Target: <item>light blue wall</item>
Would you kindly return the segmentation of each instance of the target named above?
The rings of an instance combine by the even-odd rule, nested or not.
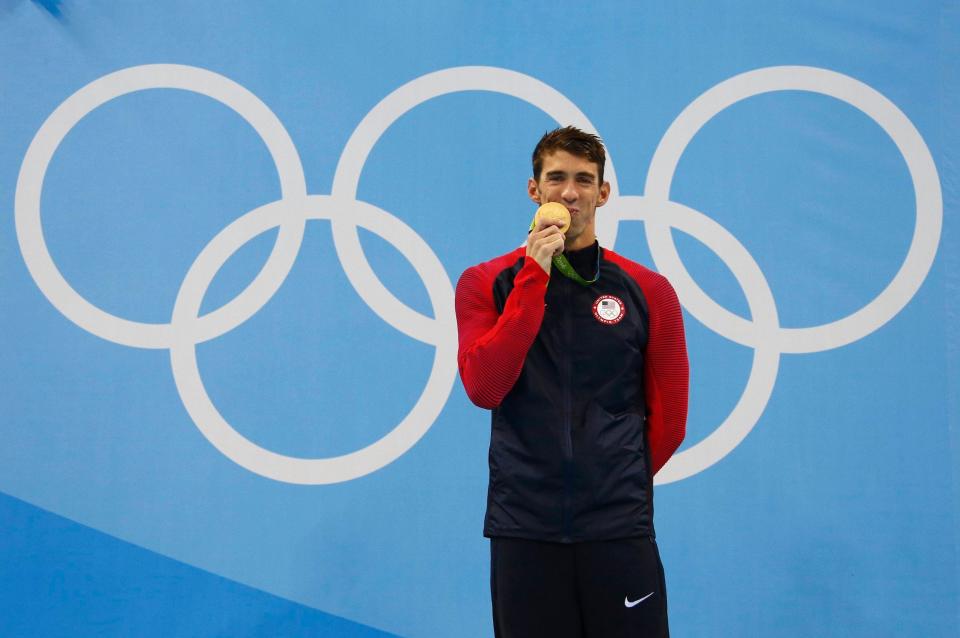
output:
[[[464,268],[520,245],[533,210],[524,193],[531,147],[559,119],[595,128],[607,142],[617,195],[600,213],[602,242],[668,275],[684,303],[692,376],[688,439],[657,487],[657,530],[667,572],[673,636],[952,637],[960,633],[960,411],[960,241],[958,237],[958,8],[955,2],[477,3],[45,2],[0,2],[0,383],[0,633],[18,635],[376,635],[490,636],[487,543],[482,537],[489,416],[469,403],[455,374],[452,286]]]

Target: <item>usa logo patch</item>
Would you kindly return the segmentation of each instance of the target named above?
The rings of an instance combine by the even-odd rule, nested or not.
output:
[[[617,324],[622,320],[626,313],[625,305],[622,300],[615,296],[611,295],[602,295],[593,303],[593,313],[596,319],[600,322],[607,325]]]

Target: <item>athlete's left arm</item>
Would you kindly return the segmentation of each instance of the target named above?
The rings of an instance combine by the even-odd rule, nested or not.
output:
[[[653,474],[657,473],[669,459],[684,439],[688,402],[689,370],[681,308],[674,289],[664,277],[650,272],[651,276],[644,283],[643,288],[648,300],[649,318],[649,333],[644,364],[644,380],[647,409],[647,435]]]

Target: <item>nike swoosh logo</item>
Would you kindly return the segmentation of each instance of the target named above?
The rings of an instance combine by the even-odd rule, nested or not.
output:
[[[629,601],[628,597],[625,596],[624,603],[625,607],[631,608],[637,605],[647,599],[655,593],[651,592],[635,601]]]

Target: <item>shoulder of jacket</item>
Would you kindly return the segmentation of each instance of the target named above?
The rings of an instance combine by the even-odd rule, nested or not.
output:
[[[603,248],[603,258],[615,264],[625,271],[640,283],[641,281],[655,283],[661,281],[667,281],[665,277],[659,273],[639,263],[629,259],[612,250],[607,248]]]
[[[461,274],[461,281],[465,278],[480,278],[492,280],[496,278],[501,272],[513,266],[520,259],[525,255],[525,247],[522,246],[507,253],[468,268]]]
[[[656,298],[664,296],[675,298],[676,294],[673,287],[665,276],[637,262],[631,260],[609,249],[604,249],[604,259],[614,263],[637,283],[648,297]]]

